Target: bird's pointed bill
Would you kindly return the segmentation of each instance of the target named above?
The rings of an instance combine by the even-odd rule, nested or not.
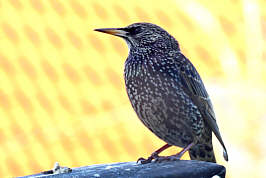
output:
[[[117,36],[121,36],[123,37],[127,35],[127,33],[124,29],[123,31],[123,28],[101,28],[99,29],[95,29],[95,31],[96,31],[109,34]]]

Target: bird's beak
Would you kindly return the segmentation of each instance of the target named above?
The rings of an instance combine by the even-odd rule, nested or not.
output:
[[[100,29],[94,29],[94,31],[102,32],[105,33],[113,35],[122,37],[126,37],[128,32],[127,32],[122,28],[102,28]]]

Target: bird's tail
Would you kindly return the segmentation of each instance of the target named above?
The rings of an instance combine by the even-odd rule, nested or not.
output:
[[[212,142],[212,134],[211,130],[206,128],[204,131],[205,131],[202,136],[202,137],[199,141],[199,142],[189,149],[189,153],[191,160],[195,160],[211,162],[216,163],[216,159],[214,153]]]

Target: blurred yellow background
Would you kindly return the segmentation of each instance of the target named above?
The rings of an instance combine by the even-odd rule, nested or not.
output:
[[[223,161],[221,148],[215,137],[214,142],[217,161],[227,167],[227,177],[265,177],[266,159],[266,107],[266,0],[215,0],[211,1],[203,0],[194,1],[174,0],[155,1],[149,0],[120,1],[112,0],[27,0],[1,0],[0,5],[0,167],[0,177],[21,176],[40,172],[51,168],[57,160],[62,166],[76,167],[100,163],[127,161],[135,161],[140,157],[146,157],[165,143],[143,126],[132,109],[126,94],[123,77],[123,65],[128,53],[127,45],[123,40],[112,36],[94,32],[93,28],[123,27],[135,22],[151,22],[163,27],[179,41],[182,50],[197,68],[203,79],[214,104],[219,127],[229,153],[229,163]],[[163,154],[176,153],[181,148],[171,148]],[[190,159],[186,153],[184,159]]]

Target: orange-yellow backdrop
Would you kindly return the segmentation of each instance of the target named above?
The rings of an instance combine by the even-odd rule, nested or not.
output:
[[[184,53],[194,63],[201,75],[212,98],[221,132],[229,152],[229,163],[223,162],[222,151],[218,142],[214,139],[215,151],[219,163],[227,166],[227,177],[260,177],[265,176],[266,151],[266,113],[265,109],[266,93],[266,0],[215,0],[211,1],[203,0],[198,1],[168,0],[160,1],[146,0],[123,1],[109,0],[44,0],[1,0],[0,5],[0,167],[0,177],[20,176],[35,173],[52,168],[53,164],[57,161],[64,166],[75,167],[93,164],[136,160],[142,156],[147,156],[164,143],[147,130],[137,118],[130,105],[125,91],[123,79],[123,65],[128,53],[127,45],[123,40],[110,36],[94,32],[93,28],[110,27],[122,27],[134,22],[146,21],[157,24],[168,30],[179,42]],[[175,153],[181,149],[173,148],[164,154]],[[188,154],[183,159],[189,159]]]

